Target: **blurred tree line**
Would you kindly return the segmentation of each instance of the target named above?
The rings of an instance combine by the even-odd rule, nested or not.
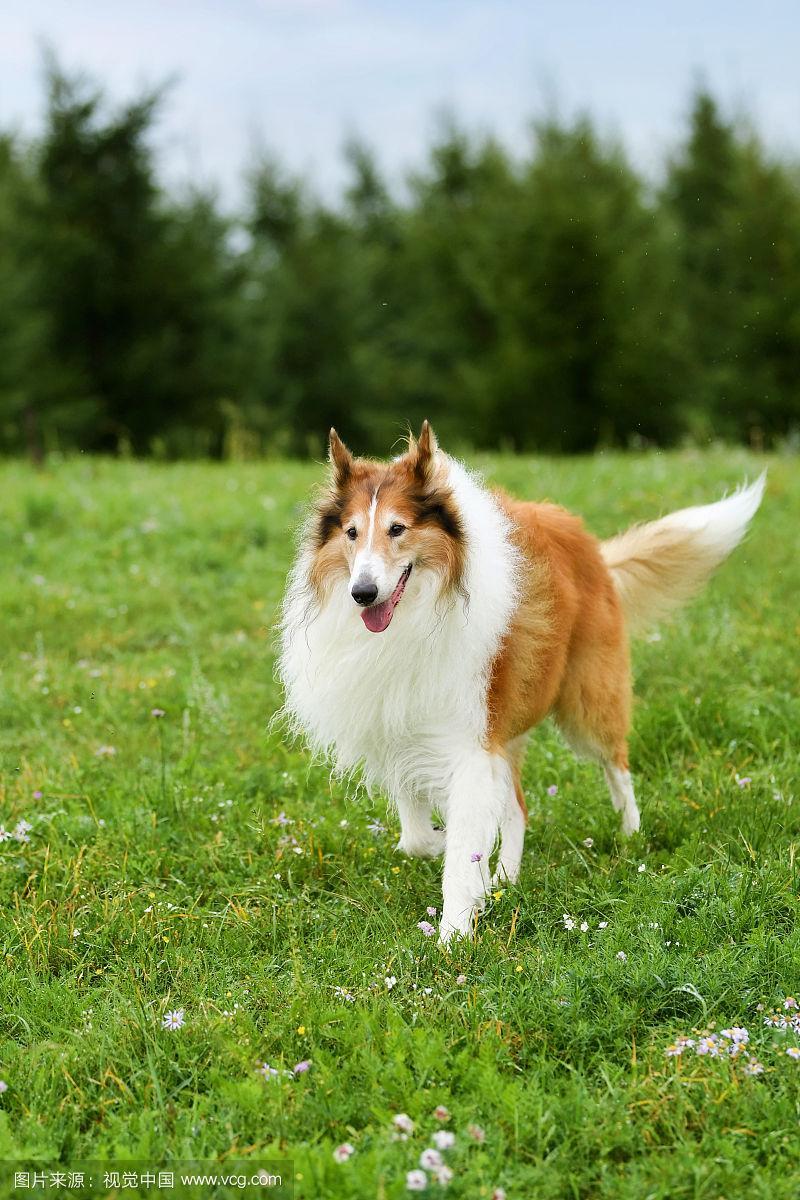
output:
[[[597,447],[720,437],[769,446],[800,431],[800,177],[795,166],[769,155],[755,131],[725,117],[705,91],[695,96],[685,139],[669,162],[658,190],[642,181],[619,146],[600,138],[588,120],[537,123],[529,156],[519,162],[493,139],[474,139],[452,124],[444,128],[402,200],[390,193],[368,148],[354,141],[346,147],[350,183],[338,207],[326,205],[271,160],[258,161],[248,175],[246,209],[236,221],[223,215],[211,194],[168,195],[157,183],[149,136],[163,96],[155,92],[110,112],[99,90],[50,66],[45,131],[33,145],[0,136],[0,449],[40,458],[52,448],[175,455],[319,452],[331,422],[360,449],[385,452],[406,425],[429,415],[450,445],[579,452]]]

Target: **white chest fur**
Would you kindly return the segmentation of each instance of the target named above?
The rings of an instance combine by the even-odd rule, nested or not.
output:
[[[330,758],[336,770],[345,774],[362,768],[366,785],[380,787],[396,797],[406,790],[432,794],[446,790],[461,755],[482,740],[486,727],[486,698],[490,667],[516,603],[519,564],[505,516],[489,492],[457,462],[444,459],[466,536],[465,600],[461,595],[439,596],[439,578],[430,571],[413,572],[389,629],[377,635],[366,629],[344,583],[336,587],[323,607],[311,600],[308,578],[312,552],[303,547],[291,575],[283,612],[279,673],[286,692],[285,711],[294,730],[304,736],[312,749]]]

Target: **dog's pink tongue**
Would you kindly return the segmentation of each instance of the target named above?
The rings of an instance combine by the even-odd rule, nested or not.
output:
[[[380,633],[386,630],[391,621],[395,605],[394,598],[390,597],[383,603],[363,609],[361,615],[367,629],[374,633]]]

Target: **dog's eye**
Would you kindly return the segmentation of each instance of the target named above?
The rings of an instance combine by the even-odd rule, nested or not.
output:
[[[346,536],[352,541],[356,540],[357,536],[357,531],[355,527],[351,526],[346,531]]]
[[[390,537],[395,538],[399,537],[406,530],[406,526],[401,523],[393,523],[389,528],[388,532]]]

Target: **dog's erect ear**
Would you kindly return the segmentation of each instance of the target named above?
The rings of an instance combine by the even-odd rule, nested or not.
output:
[[[352,455],[340,438],[335,429],[331,428],[329,435],[329,461],[333,469],[334,482],[339,487],[343,486],[347,481],[352,471],[353,461]]]
[[[435,435],[429,423],[426,419],[423,423],[419,438],[414,449],[415,454],[414,469],[415,475],[423,482],[427,482],[432,474],[435,456],[438,446]]]

